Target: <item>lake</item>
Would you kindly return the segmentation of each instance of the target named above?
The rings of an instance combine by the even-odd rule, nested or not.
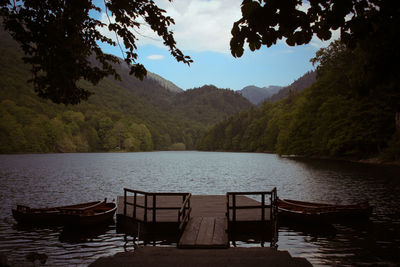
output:
[[[277,246],[281,250],[288,250],[292,256],[306,257],[313,265],[338,265],[342,266],[371,265],[395,266],[400,264],[400,168],[329,160],[279,158],[275,154],[207,152],[186,151],[180,152],[108,153],[38,154],[0,155],[0,252],[6,255],[15,264],[26,264],[26,255],[30,252],[44,253],[48,255],[47,266],[87,265],[99,257],[112,255],[118,252],[134,250],[133,245],[125,240],[125,235],[116,233],[115,224],[108,227],[74,235],[67,233],[61,228],[26,228],[16,225],[11,213],[12,207],[21,204],[37,207],[54,206],[106,199],[111,200],[123,194],[123,187],[146,191],[161,192],[190,192],[194,194],[224,194],[228,191],[268,191],[277,186],[278,197],[320,202],[329,202],[344,204],[368,200],[375,207],[369,223],[350,225],[334,224],[334,231],[318,231],[285,227],[280,227]],[[238,246],[258,246],[250,241],[238,243]]]

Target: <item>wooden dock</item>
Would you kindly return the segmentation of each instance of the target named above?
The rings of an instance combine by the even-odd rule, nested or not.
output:
[[[129,222],[131,229],[140,229],[142,234],[150,234],[154,236],[163,233],[171,232],[180,236],[177,243],[178,248],[229,248],[229,235],[240,230],[253,230],[254,225],[271,228],[271,222],[274,216],[274,209],[272,205],[274,195],[269,199],[271,203],[267,203],[265,195],[271,192],[245,192],[227,193],[227,195],[192,195],[188,193],[149,193],[126,189],[124,196],[118,197],[117,224]],[[245,195],[260,194],[262,201],[257,201]],[[135,194],[132,196],[127,196],[129,192]]]
[[[101,257],[88,266],[93,267],[124,266],[150,266],[167,267],[171,266],[178,267],[185,267],[189,266],[194,267],[220,267],[227,266],[231,267],[254,266],[294,267],[312,267],[311,263],[304,258],[293,257],[286,251],[279,251],[274,249],[262,247],[242,248],[232,248],[223,250],[209,249],[198,249],[184,250],[171,247],[147,247],[139,247],[133,252],[122,252],[110,257]]]
[[[227,222],[226,218],[222,217],[192,217],[189,221],[178,243],[178,248],[229,248],[229,239],[227,231]]]

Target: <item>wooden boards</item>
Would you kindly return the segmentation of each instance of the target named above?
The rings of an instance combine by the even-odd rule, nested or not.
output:
[[[227,231],[227,221],[225,217],[192,217],[189,221],[181,238],[178,244],[179,248],[229,248],[229,240]]]
[[[311,263],[304,258],[293,257],[286,251],[281,251],[269,248],[261,247],[242,248],[216,249],[178,249],[170,247],[164,247],[148,246],[146,247],[140,247],[132,252],[121,252],[109,257],[102,257],[98,259],[93,263],[88,266],[93,267],[121,266],[147,266],[168,267],[172,266],[187,267],[200,267],[207,266],[220,267],[227,266],[232,267],[255,266],[293,267],[312,267]]]

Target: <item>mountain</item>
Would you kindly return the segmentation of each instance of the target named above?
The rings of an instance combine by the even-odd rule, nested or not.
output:
[[[185,116],[209,126],[220,121],[225,118],[227,114],[234,114],[242,110],[247,110],[252,106],[251,103],[240,94],[232,90],[226,89],[220,89],[212,85],[206,85],[199,88],[190,89],[176,95],[173,105],[175,107],[175,111],[180,114],[185,114]]]
[[[147,79],[152,79],[156,81],[162,86],[172,92],[174,92],[178,93],[183,91],[183,90],[172,82],[168,80],[167,80],[160,76],[154,73],[147,71]]]
[[[270,102],[275,102],[280,100],[286,97],[291,93],[299,92],[312,85],[316,80],[316,71],[310,71],[305,74],[293,82],[293,83],[286,87],[278,86],[258,87],[253,85],[245,87],[237,92],[241,93],[248,100],[255,105],[259,105],[266,100]]]
[[[282,88],[276,93],[271,96],[267,99],[270,102],[276,102],[288,96],[292,93],[300,92],[306,88],[311,86],[316,80],[316,72],[314,71],[309,71],[289,85],[289,86]]]
[[[259,87],[252,85],[250,86],[244,87],[243,89],[238,91],[239,92],[252,103],[255,105],[259,105],[261,103],[266,99],[277,93],[282,87],[281,86],[277,86]]]
[[[227,115],[232,115],[239,111],[247,109],[251,107],[251,103],[241,95],[231,90],[225,89],[220,89],[212,85],[207,85],[197,88],[190,89],[177,92],[166,88],[159,83],[161,79],[172,84],[174,83],[168,81],[157,75],[160,78],[156,80],[151,77],[146,77],[143,82],[131,75],[129,75],[129,71],[125,64],[115,65],[114,66],[120,74],[122,78],[122,82],[115,81],[116,83],[130,91],[159,109],[178,118],[186,119],[190,119],[208,126],[221,120]]]
[[[158,76],[150,74],[143,82],[128,74],[128,69],[123,64],[115,66],[123,80],[118,82],[112,78],[104,78],[96,87],[84,81],[80,82],[81,86],[94,93],[88,101],[72,106],[59,105],[37,97],[31,84],[26,82],[31,76],[30,67],[22,61],[23,54],[11,37],[5,31],[0,31],[0,153],[33,152],[77,152],[100,151],[134,151],[167,150],[179,146],[180,148],[193,149],[197,141],[211,124],[252,106],[248,100],[230,90],[204,87],[184,91],[174,88],[172,83]]]

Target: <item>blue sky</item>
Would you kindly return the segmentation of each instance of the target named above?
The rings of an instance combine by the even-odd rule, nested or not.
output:
[[[156,4],[167,11],[168,15],[175,19],[175,25],[171,25],[178,47],[195,61],[189,67],[185,64],[176,62],[159,38],[145,25],[138,29],[138,62],[143,64],[147,69],[171,81],[183,89],[198,87],[207,84],[212,84],[220,88],[228,88],[234,90],[239,90],[248,85],[255,85],[260,87],[272,85],[286,86],[314,67],[309,61],[319,48],[327,46],[328,42],[322,42],[315,38],[308,45],[289,47],[283,40],[270,48],[264,47],[252,53],[247,47],[242,58],[234,58],[229,51],[230,32],[233,23],[241,17],[240,8],[241,0],[176,0],[171,3],[166,0],[155,0]],[[119,47],[109,47],[102,45],[102,49],[106,52],[122,57]],[[103,13],[96,16],[107,24],[107,16]],[[114,39],[114,34],[104,29],[102,33]]]

